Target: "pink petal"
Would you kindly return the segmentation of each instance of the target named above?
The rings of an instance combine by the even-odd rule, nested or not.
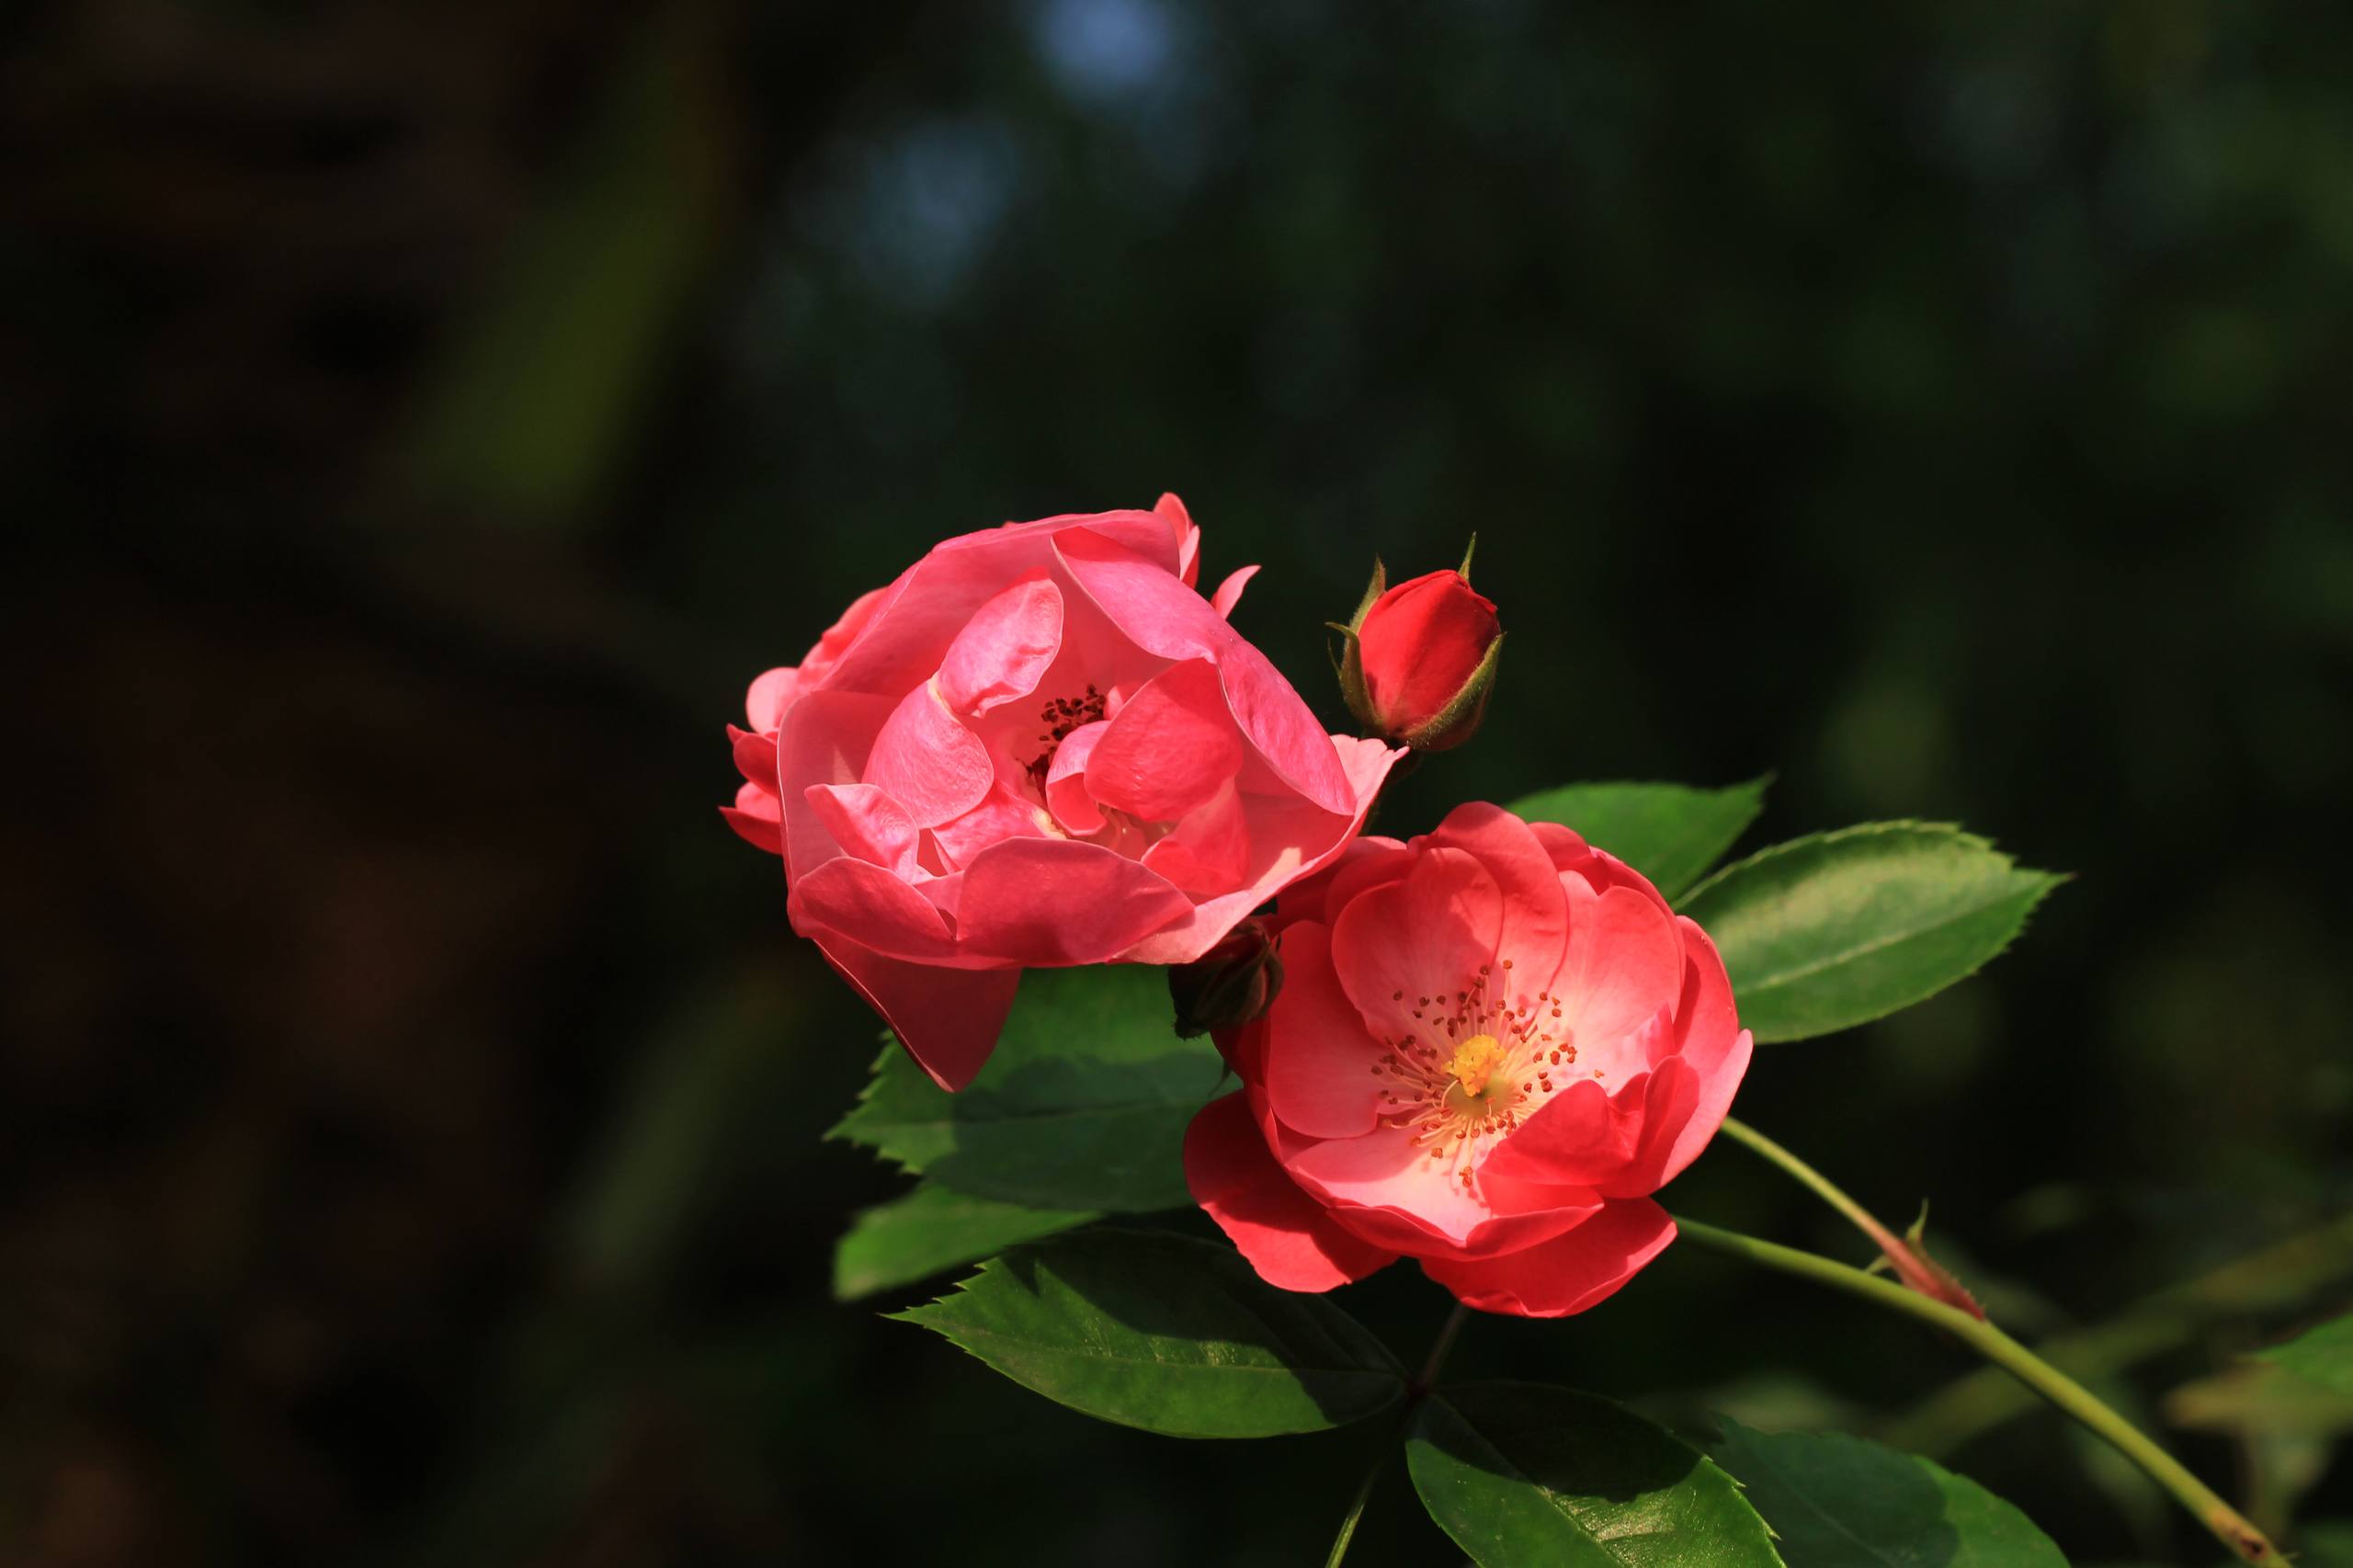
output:
[[[933,828],[933,836],[950,865],[967,867],[987,847],[1010,838],[1048,836],[1039,806],[1015,794],[1001,783],[994,785],[979,805],[951,821]]]
[[[1238,569],[1222,580],[1211,597],[1211,607],[1221,619],[1229,619],[1249,581],[1260,571],[1260,565],[1251,564]]]
[[[1196,1199],[1264,1278],[1283,1290],[1322,1291],[1360,1278],[1393,1261],[1395,1255],[1364,1242],[1336,1224],[1324,1209],[1290,1179],[1272,1157],[1243,1095],[1235,1093],[1210,1102],[1193,1119],[1185,1137],[1184,1158],[1188,1186]]]
[[[1144,865],[1189,895],[1209,896],[1232,890],[1246,874],[1251,843],[1241,797],[1230,778],[1204,804],[1187,814],[1173,831],[1149,848],[1142,858]]]
[[[1120,955],[1120,960],[1167,965],[1190,961],[1223,937],[1233,926],[1297,880],[1312,875],[1345,853],[1360,826],[1390,765],[1406,754],[1373,744],[1364,755],[1373,760],[1353,816],[1334,816],[1296,795],[1268,796],[1245,792],[1242,799],[1250,836],[1251,867],[1245,886],[1198,903],[1188,919],[1169,926]]]
[[[735,806],[719,808],[723,819],[744,840],[770,854],[783,854],[780,817],[780,803],[776,796],[756,785],[747,782],[739,788]]]
[[[1327,894],[1338,880],[1370,858],[1381,857],[1394,865],[1394,875],[1375,880],[1387,881],[1402,877],[1410,861],[1398,840],[1367,835],[1356,838],[1314,873],[1294,881],[1281,890],[1275,915],[1269,919],[1270,929],[1279,932],[1304,919],[1328,926],[1333,916]]]
[[[1685,941],[1687,962],[1685,983],[1677,1006],[1674,1050],[1692,1068],[1699,1085],[1691,1118],[1680,1131],[1664,1168],[1662,1180],[1670,1178],[1690,1164],[1720,1127],[1743,1080],[1753,1053],[1753,1036],[1738,1028],[1732,990],[1721,959],[1711,938],[1691,920],[1679,916],[1677,923]]]
[[[1425,1273],[1477,1310],[1529,1317],[1559,1317],[1585,1311],[1614,1293],[1674,1239],[1675,1224],[1663,1209],[1647,1198],[1610,1202],[1582,1223],[1551,1240],[1519,1251],[1474,1261],[1423,1259]]]
[[[795,877],[843,852],[804,800],[809,786],[859,782],[876,735],[893,710],[894,699],[860,694],[819,690],[802,693],[784,715],[779,735],[779,770],[789,872]]]
[[[1490,1155],[1483,1169],[1502,1178],[1562,1186],[1596,1187],[1620,1174],[1631,1160],[1640,1142],[1650,1077],[1646,1073],[1629,1082],[1614,1096],[1593,1078],[1581,1079],[1554,1094]]]
[[[938,910],[905,882],[877,865],[846,855],[830,859],[791,881],[787,915],[798,933],[922,963],[949,963],[959,960],[957,942]],[[978,967],[967,961],[959,967]]]
[[[1036,968],[1106,961],[1149,933],[1190,913],[1190,901],[1149,869],[1099,846],[1058,838],[1019,838],[1002,841],[982,851],[966,868],[960,908],[959,937],[967,952]]]
[[[754,679],[746,694],[746,712],[750,728],[756,732],[773,732],[779,727],[783,712],[791,705],[800,676],[800,671],[791,665],[768,670]]]
[[[1561,824],[1545,822],[1529,823],[1531,833],[1551,858],[1557,869],[1566,871],[1574,869],[1590,858],[1592,852],[1583,838],[1574,831]]]
[[[872,784],[810,786],[803,793],[805,801],[847,854],[886,869],[903,880],[913,876],[919,830],[894,799]]]
[[[918,825],[930,826],[951,820],[981,803],[995,778],[986,747],[949,713],[928,681],[907,693],[876,737],[864,778],[892,795]]]
[[[1062,647],[1063,598],[1050,577],[1041,576],[1016,584],[984,604],[957,634],[943,661],[936,682],[948,710],[969,718],[1031,694]]]
[[[1283,1164],[1300,1184],[1340,1210],[1336,1217],[1357,1233],[1370,1235],[1399,1250],[1420,1254],[1462,1241],[1495,1216],[1488,1203],[1460,1183],[1454,1161],[1434,1159],[1405,1127],[1380,1122],[1363,1135],[1312,1142],[1290,1153]],[[1267,1055],[1279,1056],[1285,1042],[1270,1032]]]
[[[773,732],[759,733],[744,731],[731,724],[727,728],[733,759],[745,778],[774,794],[779,792],[779,755],[778,735]]]
[[[1074,835],[1087,835],[1100,831],[1105,821],[1086,786],[1084,772],[1095,747],[1108,727],[1108,721],[1097,721],[1074,729],[1057,747],[1050,766],[1044,792],[1051,811],[1063,827]]]
[[[915,1062],[942,1088],[954,1093],[968,1085],[991,1054],[1015,998],[1020,973],[1018,968],[953,970],[906,962],[826,939],[819,939],[820,949],[892,1028]]]
[[[1145,651],[1173,661],[1207,658],[1216,665],[1230,710],[1243,734],[1282,780],[1324,809],[1343,815],[1351,813],[1356,804],[1333,744],[1297,694],[1258,651],[1235,633],[1208,603],[1172,576],[1095,530],[1074,529],[1057,537],[1056,547],[1072,579],[1125,636]]]
[[[1514,960],[1510,994],[1516,1004],[1550,989],[1565,950],[1570,906],[1559,874],[1546,850],[1528,824],[1503,808],[1483,801],[1457,806],[1424,842],[1457,848],[1474,854],[1497,884],[1503,898],[1503,918],[1497,942],[1498,956]]]
[[[1243,747],[1214,669],[1203,661],[1188,660],[1171,666],[1130,696],[1095,745],[1086,764],[1086,787],[1097,801],[1145,821],[1173,822],[1208,802],[1242,767]]]
[[[1457,849],[1431,848],[1420,852],[1404,880],[1369,890],[1347,903],[1333,926],[1332,957],[1341,984],[1375,1038],[1389,1045],[1412,1038],[1445,1044],[1441,1020],[1453,1012],[1453,996],[1494,963],[1503,903],[1495,881],[1476,857]]]
[[[1629,1062],[1622,1049],[1628,1038],[1680,996],[1684,976],[1683,939],[1672,917],[1634,889],[1619,885],[1597,895],[1580,876],[1571,872],[1561,879],[1568,896],[1570,928],[1566,954],[1552,988],[1565,1015],[1554,1030],[1578,1048],[1583,1066],[1605,1068],[1619,1077],[1628,1076],[1643,1063]]]
[[[1196,585],[1199,570],[1199,529],[1193,522],[1183,502],[1173,493],[1164,493],[1153,508],[1169,526],[1176,546],[1176,574],[1188,587]]]
[[[1285,981],[1268,1015],[1263,1078],[1276,1114],[1288,1127],[1316,1138],[1349,1139],[1369,1132],[1376,1123],[1380,1095],[1388,1083],[1374,1071],[1385,1048],[1365,1032],[1364,1022],[1341,988],[1332,967],[1329,932],[1321,925],[1304,924],[1289,927],[1280,939]]]

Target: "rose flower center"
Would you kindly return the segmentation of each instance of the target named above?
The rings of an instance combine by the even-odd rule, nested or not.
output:
[[[1371,1072],[1385,1082],[1380,1096],[1382,1119],[1411,1129],[1413,1147],[1426,1150],[1431,1161],[1451,1164],[1463,1188],[1475,1191],[1475,1170],[1488,1148],[1547,1100],[1556,1088],[1554,1074],[1576,1062],[1577,1048],[1559,1034],[1562,999],[1545,991],[1513,1000],[1506,994],[1512,963],[1506,959],[1499,982],[1494,967],[1483,965],[1452,990],[1415,997],[1411,1014],[1438,1040],[1412,1034],[1390,1042]]]

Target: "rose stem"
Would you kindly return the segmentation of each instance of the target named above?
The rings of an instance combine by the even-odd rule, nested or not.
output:
[[[1430,1392],[1447,1357],[1468,1317],[1469,1309],[1458,1302],[1442,1326],[1417,1377],[1408,1385],[1404,1405],[1388,1436],[1383,1440],[1357,1491],[1326,1560],[1325,1568],[1340,1568],[1378,1477],[1388,1458],[1406,1432],[1421,1400]]]
[[[2154,1441],[2082,1386],[1991,1324],[1902,1285],[1824,1256],[1678,1217],[1678,1233],[1700,1245],[1836,1288],[1938,1326],[1972,1347],[2105,1439],[2173,1495],[2241,1561],[2271,1565],[2281,1561],[2278,1549],[2255,1526]]]
[[[2160,1290],[2109,1322],[2052,1337],[2037,1352],[2078,1378],[2096,1378],[2121,1370],[2184,1343],[2198,1330],[2221,1318],[2261,1309],[2301,1304],[2313,1290],[2353,1273],[2353,1213],[2329,1224],[2298,1233],[2192,1278]],[[2033,1407],[2033,1397],[1993,1367],[1967,1373],[1919,1403],[1883,1430],[1885,1440],[1909,1450],[1934,1457]]]
[[[1721,1131],[1755,1152],[1803,1185],[1854,1224],[1884,1252],[1896,1256],[1904,1246],[1902,1240],[1836,1185],[1777,1142],[1729,1115],[1722,1123]]]

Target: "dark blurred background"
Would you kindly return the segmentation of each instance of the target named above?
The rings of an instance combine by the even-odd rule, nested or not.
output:
[[[1351,608],[1376,551],[1402,574],[1453,562],[1470,531],[1512,638],[1486,733],[1399,790],[1384,826],[1577,778],[1779,778],[1754,843],[1876,816],[1956,818],[2075,880],[1988,975],[1879,1028],[1759,1053],[1742,1107],[1893,1219],[1932,1196],[1941,1245],[2020,1331],[2053,1332],[2343,1212],[2353,1180],[2343,817],[2353,770],[2353,14],[2187,0],[1789,8],[1064,0],[970,6],[74,3],[14,6],[0,22],[0,407],[12,756],[0,782],[0,1559],[28,1564],[1287,1563],[1319,1559],[1377,1433],[1192,1445],[1096,1426],[1017,1390],[939,1340],[828,1296],[832,1241],[901,1179],[824,1131],[863,1080],[875,1024],[787,929],[778,869],[720,825],[742,688],[943,534],[1182,494],[1205,528],[1207,575],[1266,562],[1236,619],[1336,724],[1320,623]],[[1476,1323],[1454,1364],[1768,1421],[1878,1426],[1969,1365],[1912,1325],[1683,1250],[1571,1324]],[[2088,1561],[2206,1562],[2154,1495],[2037,1414],[1950,1454]],[[2279,1517],[2348,1514],[2346,1461],[2174,1426],[2192,1463]],[[1727,1146],[1668,1194],[1686,1211],[1859,1256],[1825,1211]],[[2163,1426],[2170,1391],[2348,1291],[2342,1278],[2302,1304],[2198,1328],[2110,1388]],[[1443,1316],[1436,1289],[1398,1269],[1345,1298],[1411,1357]],[[1392,1471],[1351,1562],[1453,1562]]]

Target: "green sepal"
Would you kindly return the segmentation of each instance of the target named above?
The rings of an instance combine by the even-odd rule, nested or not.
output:
[[[1469,739],[1480,724],[1497,674],[1500,652],[1506,634],[1499,632],[1461,689],[1430,719],[1398,739],[1414,751],[1446,750]]]

